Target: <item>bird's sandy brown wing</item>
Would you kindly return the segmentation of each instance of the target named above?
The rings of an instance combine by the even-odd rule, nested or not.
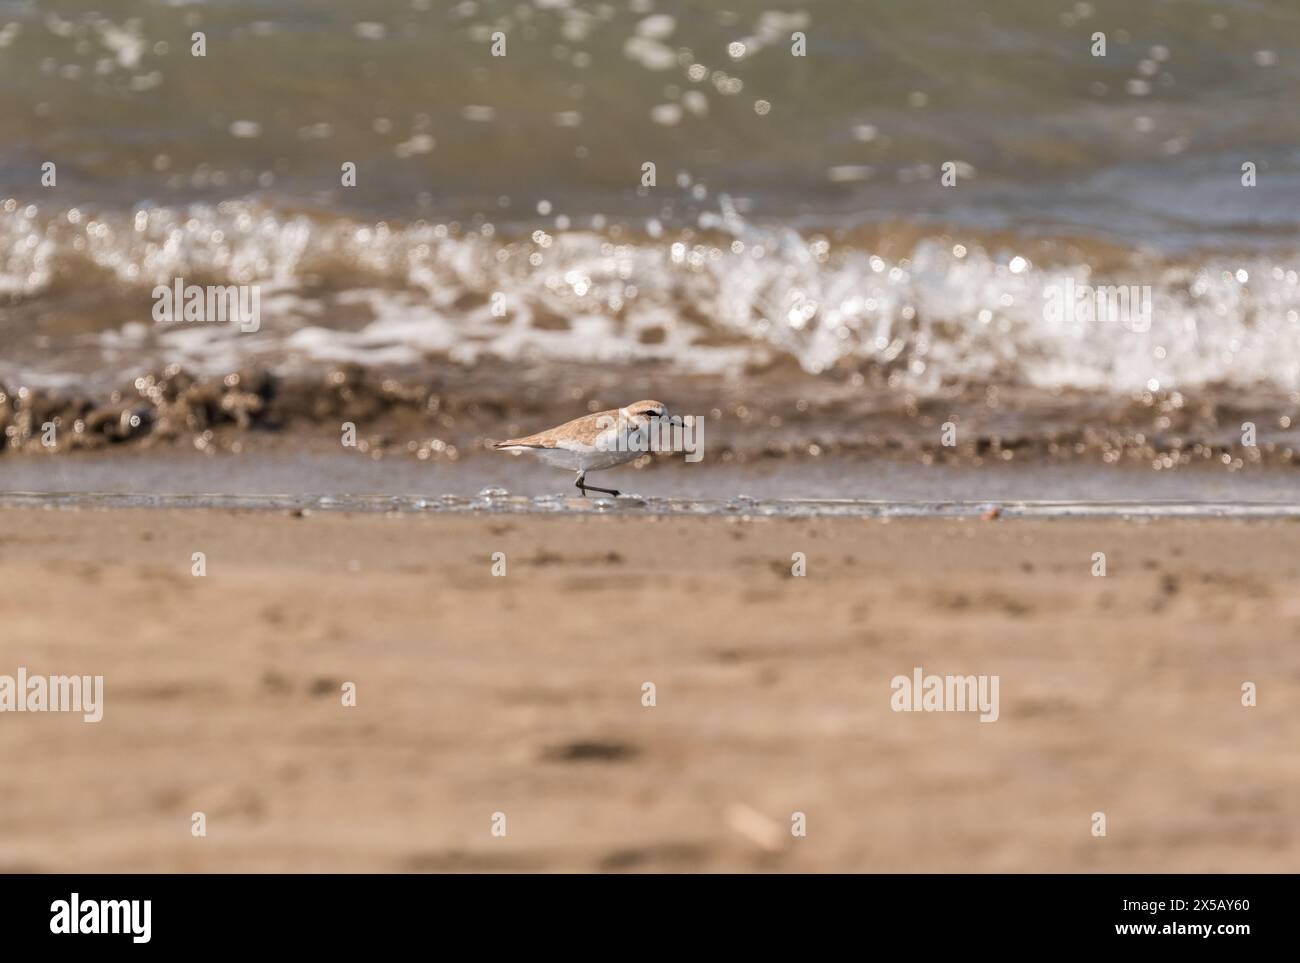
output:
[[[566,443],[593,447],[600,433],[611,427],[618,418],[618,409],[611,409],[580,417],[556,427],[544,430],[529,436],[498,442],[495,447],[522,446],[544,448],[567,447]]]

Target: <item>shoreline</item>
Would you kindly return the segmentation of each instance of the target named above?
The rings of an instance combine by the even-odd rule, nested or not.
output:
[[[728,499],[693,499],[622,494],[617,498],[605,496],[548,495],[532,497],[511,494],[503,489],[486,489],[473,496],[445,495],[435,496],[271,494],[158,494],[99,492],[0,492],[0,509],[206,511],[290,513],[300,517],[308,513],[367,514],[570,516],[608,515],[626,518],[672,516],[800,518],[938,518],[991,521],[1025,519],[1158,519],[1179,518],[1300,519],[1300,502],[1124,501],[1074,501],[1052,500],[952,501],[789,498],[764,500],[742,495]]]
[[[903,457],[859,457],[836,454],[743,458],[707,453],[703,464],[685,464],[680,457],[660,455],[591,476],[596,483],[651,502],[722,503],[750,499],[762,502],[843,501],[899,505],[1016,503],[1273,505],[1282,510],[1300,501],[1300,484],[1294,467],[1247,464],[1241,467],[1205,464],[1157,470],[1149,465],[990,459],[980,463],[926,464]],[[575,493],[572,473],[545,466],[528,457],[486,452],[461,454],[455,461],[334,449],[303,450],[275,447],[235,453],[176,448],[92,453],[0,455],[0,499],[20,493],[40,493],[59,498],[88,493],[107,493],[124,499],[186,496],[269,497],[296,499],[299,507],[311,507],[312,499],[419,502],[433,509],[444,501],[482,500],[485,491],[498,498],[538,501],[537,510],[551,511]]]

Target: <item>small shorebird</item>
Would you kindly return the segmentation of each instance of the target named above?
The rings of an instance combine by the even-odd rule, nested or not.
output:
[[[622,408],[593,413],[532,435],[494,443],[496,450],[533,453],[546,464],[577,471],[576,486],[585,496],[588,489],[618,497],[619,491],[584,484],[586,472],[607,469],[634,460],[648,450],[651,419],[667,417],[666,407],[658,401],[643,400]]]

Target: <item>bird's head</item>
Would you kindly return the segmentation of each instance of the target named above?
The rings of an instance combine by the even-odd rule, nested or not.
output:
[[[652,419],[663,418],[667,417],[667,409],[663,403],[652,400],[644,400],[636,402],[621,409],[625,417],[640,424],[648,424]]]

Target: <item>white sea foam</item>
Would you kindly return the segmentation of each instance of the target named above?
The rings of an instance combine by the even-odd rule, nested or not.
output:
[[[250,201],[102,216],[18,207],[0,211],[0,292],[19,303],[47,299],[56,308],[65,289],[58,281],[88,268],[95,284],[116,283],[125,304],[139,290],[139,321],[148,322],[148,289],[177,277],[264,286],[263,327],[256,337],[226,329],[161,330],[124,353],[122,328],[100,333],[101,345],[139,365],[178,359],[203,370],[251,357],[278,362],[351,359],[364,364],[416,363],[430,354],[470,363],[482,356],[599,362],[657,359],[688,371],[722,372],[790,357],[811,374],[846,365],[888,367],[902,385],[924,394],[954,383],[1013,383],[1122,392],[1216,384],[1300,389],[1300,288],[1294,258],[1270,255],[1154,263],[1134,258],[1117,282],[1150,287],[1150,324],[1050,318],[1044,306],[1055,291],[1108,283],[1083,263],[1039,267],[1020,254],[978,244],[921,240],[901,259],[786,228],[749,224],[722,199],[723,213],[704,217],[697,231],[654,238],[588,230],[466,233],[437,224],[389,225],[287,214]],[[60,372],[58,343],[36,367],[48,375]]]

